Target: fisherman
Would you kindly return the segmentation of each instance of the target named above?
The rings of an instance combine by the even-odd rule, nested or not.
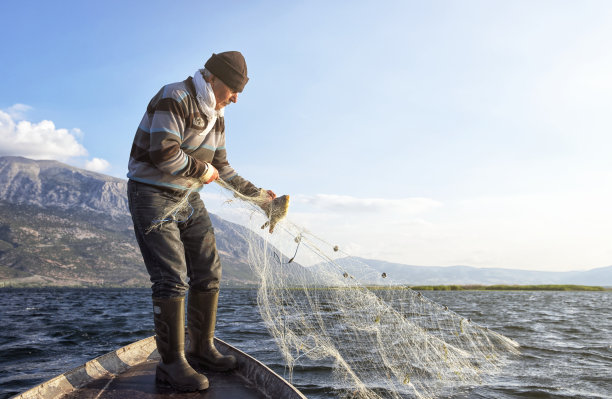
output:
[[[129,208],[131,213],[136,237],[151,281],[156,341],[161,360],[156,369],[156,381],[182,391],[194,391],[209,388],[208,378],[195,370],[227,371],[236,367],[236,359],[232,356],[224,356],[215,347],[213,341],[221,275],[221,267],[212,225],[204,204],[196,190],[189,195],[187,211],[163,220],[164,213],[175,206],[190,188],[212,183],[219,177],[239,193],[248,197],[264,198],[263,208],[276,197],[275,192],[260,189],[236,173],[227,160],[225,138],[224,108],[231,103],[236,103],[248,80],[246,61],[239,51],[229,51],[211,55],[202,68],[183,81],[163,86],[151,100],[136,132],[129,160],[128,185]],[[187,322],[191,344],[186,354],[184,348],[184,318],[185,296],[188,291]],[[158,228],[150,229],[156,222],[162,222]]]

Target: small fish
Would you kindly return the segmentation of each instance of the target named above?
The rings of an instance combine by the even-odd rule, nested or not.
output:
[[[290,195],[283,195],[261,205],[261,207],[264,211],[269,220],[261,227],[263,229],[269,226],[269,232],[272,233],[276,224],[286,216],[288,211]]]

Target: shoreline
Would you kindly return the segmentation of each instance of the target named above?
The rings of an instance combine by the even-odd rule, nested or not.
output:
[[[502,284],[484,285],[470,284],[472,285],[428,285],[410,286],[411,289],[419,291],[612,291],[612,287],[595,286],[564,284],[541,284],[519,285],[506,285]]]
[[[552,291],[575,292],[605,292],[612,291],[612,287],[566,284],[529,284],[525,285],[513,284],[509,285],[503,284],[484,285],[478,284],[451,284],[447,285],[416,285],[412,286],[404,285],[372,286],[363,286],[372,290],[393,290],[410,289],[416,291]],[[144,289],[151,288],[147,285],[87,284],[38,284],[30,282],[26,283],[22,282],[0,281],[0,290],[5,289],[113,289]],[[257,289],[257,285],[225,285],[220,289]],[[310,287],[313,289],[342,289],[346,287]]]

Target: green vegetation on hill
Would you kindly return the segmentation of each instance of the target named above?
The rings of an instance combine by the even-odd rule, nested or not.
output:
[[[414,290],[423,291],[431,290],[436,291],[462,291],[466,290],[479,291],[606,291],[606,288],[598,286],[572,285],[562,285],[556,284],[558,285],[433,285],[411,286],[410,288]]]

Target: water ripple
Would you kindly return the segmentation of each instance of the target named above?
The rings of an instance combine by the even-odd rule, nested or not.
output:
[[[444,303],[457,312],[516,340],[521,344],[522,356],[517,360],[509,363],[501,374],[481,386],[466,388],[447,399],[497,398],[610,399],[612,390],[612,292],[431,292],[426,295],[438,303]],[[3,328],[0,332],[0,398],[6,398],[103,354],[153,334],[149,289],[102,290],[90,289],[1,289],[0,296]],[[226,289],[221,292],[216,335],[264,362],[279,374],[288,377],[283,362],[257,311],[256,291]],[[332,384],[333,362],[323,359],[317,362],[306,359],[294,369],[293,382],[311,399],[329,399],[339,397],[341,388]]]

